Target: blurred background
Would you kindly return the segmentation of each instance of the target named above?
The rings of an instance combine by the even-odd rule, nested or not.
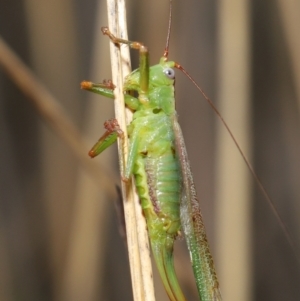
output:
[[[114,205],[120,201],[115,189],[120,180],[118,174],[118,162],[115,146],[92,161],[105,177],[98,179],[70,146],[0,67],[0,301],[42,300],[77,301],[110,300],[132,300],[131,286],[126,246],[118,231],[120,227]],[[299,183],[300,175],[300,3],[292,0],[241,1],[174,0],[170,58],[179,62],[195,79],[219,108],[271,196],[294,240],[299,254],[300,244],[300,187]],[[177,70],[176,93],[177,107],[188,150],[224,300],[300,300],[300,266],[277,221],[249,173],[239,154],[215,115],[192,84]],[[0,1],[0,35],[30,68],[60,104],[66,116],[80,132],[80,149],[87,152],[103,132],[103,122],[113,116],[113,101],[80,90],[79,83],[85,79],[98,82],[111,77],[108,39],[101,34],[100,27],[107,24],[105,1],[87,0],[44,1],[32,0]],[[163,53],[167,31],[169,2],[159,0],[145,1],[127,0],[129,39],[141,41],[150,48],[151,64],[156,64]],[[176,264],[180,280],[189,300],[197,299],[184,239],[176,244]],[[157,300],[168,300],[159,279],[155,276]],[[137,67],[138,54],[133,52],[133,68]]]

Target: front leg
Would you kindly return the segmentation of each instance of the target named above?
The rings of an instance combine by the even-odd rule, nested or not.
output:
[[[89,81],[83,81],[81,84],[81,88],[104,96],[110,98],[114,98],[114,94],[113,92],[115,88],[115,86],[112,82],[111,80],[105,80],[101,83],[93,83]]]
[[[99,139],[89,152],[89,155],[92,159],[98,155],[111,145],[116,142],[117,138],[124,139],[124,133],[121,129],[116,119],[110,119],[104,123],[104,128],[105,126],[106,131]],[[138,153],[138,130],[134,129],[133,131],[129,130],[129,132],[133,132],[130,135],[130,142],[129,151],[126,164],[125,172],[122,176],[122,181],[127,182],[131,176],[133,172],[134,166],[135,165]]]
[[[139,62],[140,82],[139,81],[140,90],[139,97],[142,102],[147,102],[149,101],[148,97],[149,89],[149,53],[147,47],[142,44],[142,43],[135,41],[131,41],[122,39],[114,36],[107,27],[102,27],[101,29],[103,34],[108,36],[113,43],[118,44],[125,44],[129,45],[130,48],[134,49],[139,50],[139,58],[140,64]]]
[[[114,99],[114,95],[113,90],[114,92],[115,86],[111,80],[105,80],[101,83],[95,83],[88,81],[83,81],[81,84],[81,88],[88,91],[113,99]],[[126,93],[127,94],[124,94],[125,103],[128,108],[134,111],[135,111],[139,108],[140,104],[138,99],[131,95]]]
[[[106,131],[100,138],[92,148],[89,152],[89,157],[93,158],[101,153],[116,141],[118,137],[122,139],[124,138],[124,134],[119,125],[116,119],[107,120],[104,124]]]

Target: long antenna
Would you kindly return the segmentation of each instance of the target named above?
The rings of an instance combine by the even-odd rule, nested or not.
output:
[[[166,44],[164,52],[163,57],[168,58],[169,50],[169,44],[171,32],[172,18],[172,0],[170,0],[169,13],[169,19],[168,30]]]
[[[281,228],[284,233],[287,240],[290,245],[295,256],[299,264],[300,262],[300,258],[294,241],[287,227],[279,213],[279,212],[272,199],[267,192],[258,176],[254,170],[252,165],[244,153],[233,134],[228,125],[215,105],[209,97],[205,93],[202,89],[195,81],[187,71],[179,64],[175,62],[175,67],[183,72],[191,81],[201,93],[204,97],[225,127],[237,148],[248,168],[265,198],[265,199],[271,208],[272,211],[278,221]]]

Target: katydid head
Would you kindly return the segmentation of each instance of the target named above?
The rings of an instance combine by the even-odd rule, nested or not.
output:
[[[163,56],[160,60],[159,64],[150,67],[150,71],[149,82],[153,87],[158,86],[164,85],[168,86],[170,85],[174,85],[175,76],[175,72],[174,68],[175,66],[175,62],[166,60]]]
[[[133,71],[130,75],[126,77],[125,81],[124,90],[127,91],[135,91],[137,94],[137,98],[139,105],[135,107],[134,111],[140,111],[135,115],[137,116],[145,114],[149,114],[149,112],[153,112],[155,114],[160,113],[168,115],[174,114],[175,110],[174,85],[175,79],[175,62],[171,61],[167,61],[165,57],[161,57],[160,63],[149,67],[147,93],[143,93],[140,85],[142,73],[140,68]],[[129,106],[132,110],[134,108]]]
[[[160,63],[149,68],[149,78],[148,103],[143,104],[145,109],[150,108],[154,112],[161,112],[168,115],[174,114],[175,108],[174,90],[175,74],[174,65],[175,67],[175,62],[167,61],[164,57],[160,59]]]

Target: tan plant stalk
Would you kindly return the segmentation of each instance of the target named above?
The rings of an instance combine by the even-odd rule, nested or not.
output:
[[[124,207],[128,247],[130,267],[133,291],[134,300],[139,301],[143,300],[150,301],[155,301],[154,293],[152,271],[149,249],[149,243],[145,221],[142,212],[138,197],[136,193],[134,182],[130,180],[130,183],[122,183],[122,192]],[[114,91],[115,95],[115,115],[126,137],[118,143],[120,169],[122,173],[126,164],[128,149],[128,144],[126,127],[127,121],[130,116],[125,110],[124,100],[122,87],[124,78],[130,71],[130,59],[128,46],[122,45],[118,47],[111,42],[110,53],[111,51],[112,78],[113,82],[116,87]],[[128,39],[127,34],[125,0],[108,0],[107,3],[109,26],[110,31],[115,35],[123,39]]]

